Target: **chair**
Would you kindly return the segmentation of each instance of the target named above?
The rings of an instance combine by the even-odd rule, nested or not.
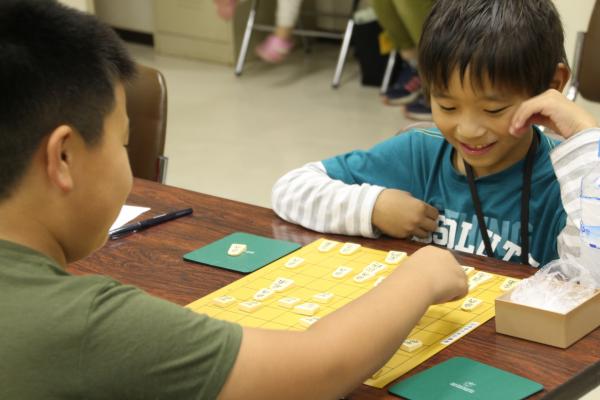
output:
[[[384,75],[380,89],[380,94],[384,94],[387,92],[395,65],[397,57],[397,50],[393,49],[395,50],[391,50],[388,59],[385,70]]]
[[[358,6],[359,0],[352,0],[351,12],[347,17],[348,20],[345,31],[342,33],[318,30],[294,29],[293,34],[303,37],[316,37],[332,39],[341,39],[342,42],[334,75],[332,81],[332,88],[338,88],[340,82],[354,27],[353,15]],[[271,32],[275,30],[275,27],[270,25],[256,24],[255,21],[256,15],[260,2],[259,0],[252,0],[244,34],[235,69],[235,74],[239,77],[242,73],[251,37],[253,31]],[[334,17],[341,17],[338,15],[327,15]]]
[[[600,54],[597,48],[600,38],[600,1],[596,1],[591,16],[586,32],[578,32],[575,47],[575,53],[573,61],[571,81],[566,91],[566,95],[570,100],[574,101],[580,92],[585,99],[596,102],[600,102]]]
[[[168,159],[164,154],[164,150],[166,134],[167,104],[167,91],[164,76],[156,69],[138,64],[138,75],[126,87],[126,101],[130,124],[130,132],[129,143],[127,147],[132,171],[135,177],[156,181],[161,183],[165,181]]]

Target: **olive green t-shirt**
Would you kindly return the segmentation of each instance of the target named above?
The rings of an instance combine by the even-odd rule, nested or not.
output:
[[[242,333],[240,325],[218,321],[147,294],[140,290],[101,276],[75,276],[67,273],[49,258],[32,250],[10,242],[0,241],[0,400],[53,399],[212,399],[218,395],[238,354]]]

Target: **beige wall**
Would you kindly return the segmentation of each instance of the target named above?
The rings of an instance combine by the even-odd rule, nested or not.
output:
[[[102,20],[115,27],[141,32],[150,33],[154,33],[154,6],[152,0],[96,0],[94,1],[96,15]],[[210,0],[199,0],[205,2]],[[212,0],[210,1],[212,7]]]
[[[572,63],[577,31],[586,31],[592,9],[596,0],[554,0],[556,6],[561,16],[565,32],[565,45],[569,62]],[[598,120],[600,120],[600,104],[589,102],[579,96],[576,102],[584,107],[595,115]]]
[[[94,13],[94,5],[93,0],[60,0],[60,2],[69,6],[77,9],[83,11]]]

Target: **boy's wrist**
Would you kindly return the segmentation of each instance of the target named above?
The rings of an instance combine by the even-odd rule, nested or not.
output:
[[[371,220],[373,226],[375,230],[381,231],[382,223],[386,218],[385,213],[386,208],[385,204],[387,195],[389,193],[389,189],[383,189],[379,194],[374,204],[373,209]]]
[[[587,135],[588,132],[595,131],[600,131],[600,127],[596,126],[587,126],[583,127],[582,125],[581,129],[578,130],[571,135],[565,138],[566,140],[562,143],[566,143],[567,141],[572,142],[576,137],[578,138]]]
[[[374,238],[381,236],[382,232],[379,226],[374,225],[374,215],[377,203],[381,193],[387,189],[383,187],[375,185],[371,185],[367,194],[364,199],[364,202],[362,206],[360,227],[360,234],[365,237]]]
[[[598,128],[599,126],[598,122],[595,119],[591,118],[591,119],[581,124],[580,125],[573,135],[571,135],[571,137],[577,134],[585,131],[591,129]]]

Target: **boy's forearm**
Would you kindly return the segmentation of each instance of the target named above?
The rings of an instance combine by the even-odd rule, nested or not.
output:
[[[320,344],[321,351],[328,351],[332,360],[331,371],[345,380],[346,390],[335,395],[344,395],[370,376],[392,356],[434,300],[426,277],[400,270],[398,274],[393,274],[381,283],[376,291],[371,291],[347,306],[315,324],[308,333],[328,338],[328,342]],[[340,330],[339,326],[345,326],[346,330]]]
[[[376,237],[377,233],[373,229],[371,221],[373,209],[376,199],[384,188],[368,184],[358,185],[350,185],[338,180],[329,177],[322,163],[310,163],[300,168],[291,171],[276,182],[273,189],[272,200],[273,210],[284,220],[301,225],[314,231],[369,237]]]
[[[236,382],[236,387],[226,386],[221,398],[238,398],[242,395],[247,399],[277,398],[296,399],[333,399],[345,395],[373,373],[391,357],[433,300],[426,276],[416,275],[414,271],[394,274],[381,283],[377,289],[368,293],[319,321],[306,332],[280,332],[245,329],[243,343],[231,379]],[[258,384],[258,377],[272,376],[266,383]],[[247,369],[252,364],[252,371]]]

